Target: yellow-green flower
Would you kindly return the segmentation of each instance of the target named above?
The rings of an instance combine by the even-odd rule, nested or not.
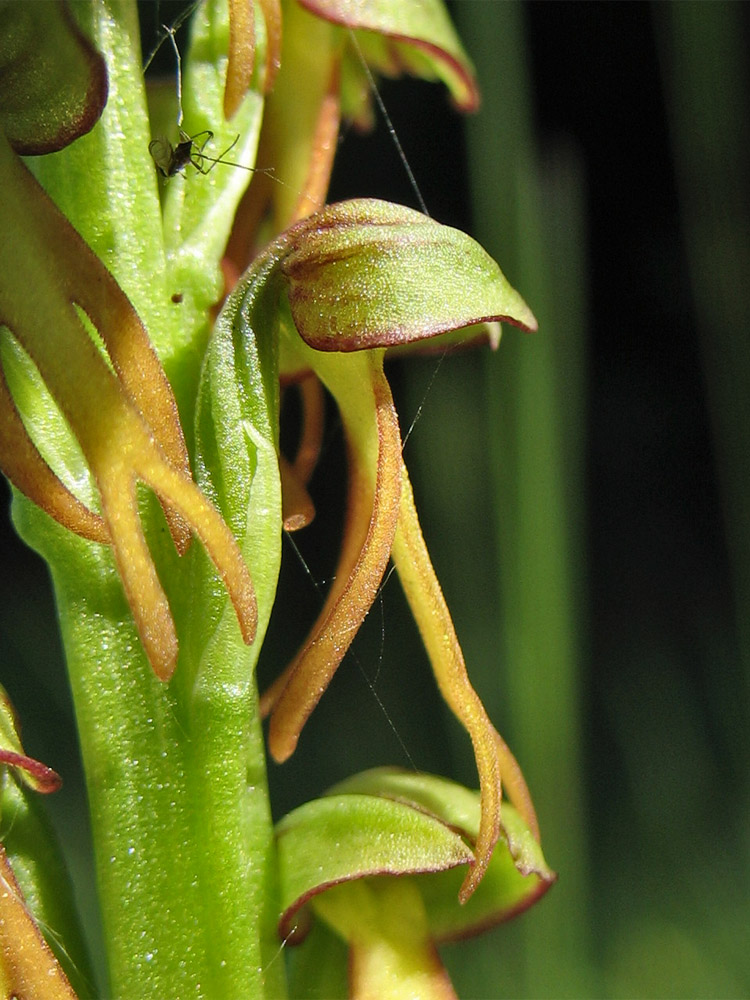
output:
[[[289,229],[251,269],[262,273],[271,258],[276,271],[286,279],[292,321],[282,325],[281,371],[289,377],[313,371],[336,399],[345,431],[350,459],[349,505],[342,549],[333,584],[320,615],[298,655],[262,698],[263,711],[271,714],[269,745],[274,758],[283,762],[294,750],[303,726],[336,671],[375,598],[389,559],[393,560],[424,641],[441,693],[472,739],[482,791],[482,819],[476,845],[477,859],[461,891],[466,900],[482,877],[499,834],[502,784],[538,836],[532,803],[518,765],[492,725],[469,680],[461,649],[422,535],[403,458],[398,420],[382,365],[388,347],[417,342],[484,321],[508,320],[529,330],[535,327],[534,317],[494,263],[471,239],[411,210],[367,200],[333,205]]]

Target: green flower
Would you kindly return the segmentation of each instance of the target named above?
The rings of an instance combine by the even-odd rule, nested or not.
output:
[[[242,308],[250,315],[261,297],[280,294],[279,281],[286,283],[291,320],[281,324],[280,371],[291,379],[312,371],[335,397],[344,426],[350,458],[349,507],[342,550],[333,585],[319,617],[297,657],[261,700],[262,710],[271,714],[269,745],[274,758],[282,762],[294,751],[302,728],[329,683],[372,604],[389,561],[392,557],[429,655],[441,693],[472,739],[482,792],[482,820],[476,846],[477,860],[460,893],[467,900],[485,871],[501,827],[501,790],[503,782],[532,830],[538,832],[530,796],[517,764],[491,723],[468,678],[461,649],[423,539],[402,454],[398,420],[382,365],[388,347],[413,343],[485,321],[510,321],[528,330],[535,327],[534,317],[494,263],[473,240],[412,210],[365,199],[333,205],[287,229],[256,261],[226,307],[231,312]]]
[[[272,165],[277,184],[269,175],[256,175],[238,211],[227,253],[230,273],[237,278],[264,244],[291,224],[324,206],[342,118],[364,130],[373,125],[372,73],[396,76],[405,73],[445,83],[456,106],[463,111],[475,111],[480,102],[472,66],[440,0],[420,0],[419,4],[379,0],[265,0],[268,46],[264,79],[267,97],[257,163]],[[279,10],[282,14],[283,32],[279,31]]]
[[[174,395],[141,321],[116,281],[34,179],[12,148],[39,153],[58,149],[92,128],[106,100],[106,74],[101,60],[74,27],[61,4],[25,6],[16,5],[3,46],[4,63],[0,72],[14,98],[4,119],[0,116],[0,182],[4,193],[4,232],[13,252],[6,256],[0,276],[0,323],[13,336],[0,363],[0,466],[13,484],[61,524],[85,538],[111,546],[142,643],[157,676],[168,681],[176,667],[178,647],[173,619],[140,524],[136,487],[139,481],[151,487],[162,502],[178,552],[185,553],[192,532],[202,539],[232,597],[245,641],[252,642],[257,625],[257,607],[249,573],[230,530],[193,482]],[[99,511],[79,500],[48,465],[27,430],[3,372],[12,352],[21,364],[30,360],[76,439],[98,489]],[[44,79],[54,82],[59,74],[72,84],[68,90],[36,90],[32,85],[47,57],[54,63]],[[58,62],[70,49],[78,60],[74,67]],[[40,36],[48,42],[43,53],[35,45]],[[71,105],[81,109],[71,121]]]
[[[505,808],[505,829],[482,884],[464,906],[455,898],[463,867],[473,862],[472,850],[480,822],[479,796],[449,781],[430,775],[419,775],[382,767],[356,776],[331,789],[325,797],[298,808],[277,825],[283,913],[278,934],[292,947],[293,970],[307,985],[325,982],[321,966],[306,955],[307,948],[322,952],[325,937],[316,921],[333,931],[348,947],[349,996],[362,997],[419,997],[425,1000],[455,996],[435,945],[475,934],[522,911],[541,897],[555,880],[534,837],[512,807]]]

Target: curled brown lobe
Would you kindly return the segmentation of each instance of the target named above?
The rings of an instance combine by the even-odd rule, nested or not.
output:
[[[6,262],[0,286],[0,318],[32,360],[81,447],[101,496],[102,517],[86,509],[61,484],[46,492],[55,478],[31,443],[5,382],[0,380],[0,455],[13,482],[67,528],[99,541],[110,542],[144,648],[157,675],[166,681],[176,666],[177,644],[174,623],[141,528],[136,495],[137,480],[151,487],[163,504],[178,551],[185,552],[192,530],[201,538],[228,589],[245,641],[253,641],[258,613],[249,572],[229,529],[192,480],[173,394],[141,322],[112,276],[47,197],[0,135],[0,174],[14,197],[8,199],[6,223],[19,240],[19,252]],[[103,360],[75,306],[91,321],[101,337],[113,368]],[[33,301],[27,294],[28,287],[38,289]]]
[[[272,713],[268,745],[278,761],[286,760],[294,750],[304,724],[325,690],[371,606],[388,562],[396,525],[401,487],[401,444],[397,418],[389,387],[382,371],[382,356],[367,358],[363,357],[372,370],[369,389],[373,404],[373,418],[370,427],[361,427],[361,421],[347,420],[348,408],[345,402],[342,411],[350,455],[349,503],[343,543],[334,583],[318,618],[299,654],[263,697],[261,704],[264,714]],[[368,459],[373,452],[377,456],[374,470]]]
[[[307,526],[314,519],[315,511],[307,487],[318,460],[322,444],[324,420],[324,404],[322,386],[314,374],[310,373],[285,391],[295,389],[299,392],[302,410],[301,417],[301,434],[294,461],[290,462],[281,454],[279,458],[282,486],[283,509],[282,514],[284,530],[295,531]]]

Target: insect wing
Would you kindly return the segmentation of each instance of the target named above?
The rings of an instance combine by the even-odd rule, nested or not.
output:
[[[155,164],[164,177],[168,177],[172,171],[174,152],[172,145],[165,137],[158,137],[149,142],[149,152]]]

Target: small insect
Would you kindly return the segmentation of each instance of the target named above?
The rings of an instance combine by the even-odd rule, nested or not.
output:
[[[175,146],[167,137],[155,137],[149,144],[149,152],[159,172],[166,178],[173,177],[190,165],[201,174],[208,175],[218,163],[258,173],[263,173],[280,183],[273,173],[273,168],[255,168],[225,159],[241,138],[238,134],[232,143],[217,157],[212,157],[205,153],[205,149],[215,136],[211,130],[204,130],[191,136],[186,133],[183,128],[181,56],[176,41],[176,31],[180,24],[198,5],[199,0],[195,1],[172,26],[162,25],[164,35],[145,64],[147,68],[163,41],[169,38],[175,54],[177,73],[177,96],[179,140]]]
[[[240,164],[232,163],[223,159],[234,147],[239,139],[239,134],[230,146],[216,158],[208,156],[204,151],[209,142],[213,139],[214,133],[208,129],[190,136],[180,128],[180,140],[175,146],[165,137],[154,138],[149,144],[149,152],[160,173],[165,177],[172,177],[181,172],[190,164],[200,173],[206,175],[219,163],[251,169]]]

